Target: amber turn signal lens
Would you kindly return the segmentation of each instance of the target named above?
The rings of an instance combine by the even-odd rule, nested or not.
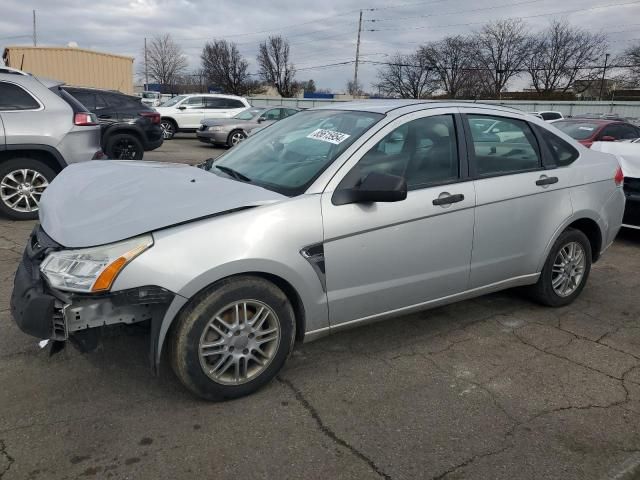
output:
[[[92,287],[92,291],[95,292],[109,290],[115,278],[124,265],[127,263],[127,259],[124,257],[120,257],[106,267],[97,279]]]
[[[145,250],[148,246],[141,246],[116,259],[103,270],[93,285],[91,291],[94,292],[108,291],[111,287],[115,279],[120,272],[129,261]]]

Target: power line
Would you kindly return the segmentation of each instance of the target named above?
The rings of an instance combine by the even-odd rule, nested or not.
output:
[[[640,0],[630,2],[610,4],[580,9],[568,10],[539,14],[524,16],[513,17],[513,19],[525,19],[569,13],[575,13],[589,11],[598,9],[609,8],[617,6],[632,5],[640,3]],[[374,32],[396,30],[415,30],[428,28],[431,29],[461,26],[466,26],[482,24],[486,24],[487,20],[483,21],[473,22],[455,24],[430,26],[410,27],[397,27],[377,29],[368,29],[367,31]]]
[[[469,13],[490,10],[507,7],[523,5],[526,4],[539,3],[548,0],[527,0],[519,2],[496,5],[474,9],[458,10],[460,11],[438,13],[423,15],[418,15],[403,17],[380,19],[376,19],[364,20],[367,22],[382,22],[404,20],[410,19],[425,18],[458,14],[465,13]]]

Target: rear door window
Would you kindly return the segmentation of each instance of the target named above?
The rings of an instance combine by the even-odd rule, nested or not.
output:
[[[527,122],[517,119],[472,114],[466,116],[471,136],[472,145],[475,161],[475,171],[478,176],[491,176],[529,171],[541,168],[541,158],[538,144],[531,128]]]
[[[223,109],[227,108],[226,105],[225,99],[213,97],[206,97],[205,100],[205,108],[208,109]]]
[[[30,94],[20,86],[6,82],[0,82],[0,110],[8,111],[23,110],[33,110],[41,108],[39,102]]]

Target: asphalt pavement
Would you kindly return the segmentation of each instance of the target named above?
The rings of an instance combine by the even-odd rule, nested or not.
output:
[[[53,356],[15,326],[8,313],[12,278],[33,223],[0,220],[0,479],[271,479],[592,479],[635,478],[640,464],[640,232],[623,232],[607,254],[594,266],[588,285],[574,305],[559,309],[542,308],[513,290],[352,330],[298,347],[276,381],[251,397],[220,403],[207,403],[193,397],[180,385],[166,364],[159,377],[152,376],[147,363],[149,336],[133,327],[105,339],[97,351],[83,355],[70,346]],[[190,139],[175,139],[146,159],[200,161],[219,151]]]

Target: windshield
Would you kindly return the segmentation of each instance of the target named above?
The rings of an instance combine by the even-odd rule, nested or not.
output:
[[[241,120],[250,120],[265,110],[261,108],[251,108],[240,113],[233,117],[233,118]]]
[[[593,135],[599,127],[599,124],[586,122],[576,122],[563,121],[559,122],[555,122],[554,125],[566,134],[577,140],[584,140],[592,137]]]
[[[317,176],[357,139],[384,116],[380,114],[366,112],[331,110],[313,110],[302,112],[273,124],[256,135],[249,138],[230,150],[214,163],[211,171],[220,175],[227,175],[229,170],[233,170],[237,178],[246,177],[253,183],[288,196],[295,196],[304,192]]]
[[[163,107],[170,107],[175,105],[181,101],[186,98],[186,96],[180,95],[177,96],[172,98],[160,105]]]

